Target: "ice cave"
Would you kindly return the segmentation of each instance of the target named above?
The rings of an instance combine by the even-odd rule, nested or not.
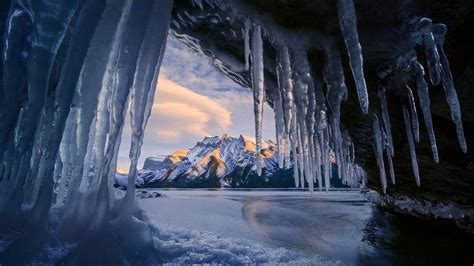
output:
[[[144,134],[151,112],[167,38],[176,39],[207,60],[228,78],[252,91],[255,132],[255,158],[257,175],[262,175],[262,144],[263,104],[268,103],[274,111],[278,167],[287,169],[293,163],[294,188],[305,189],[309,198],[314,193],[331,191],[331,178],[340,179],[346,186],[373,191],[374,204],[392,213],[424,219],[441,219],[469,235],[474,232],[474,133],[473,84],[474,66],[473,39],[474,3],[459,1],[407,1],[319,0],[313,1],[289,0],[2,0],[0,4],[1,59],[0,74],[0,265],[60,264],[65,265],[151,265],[163,263],[155,249],[154,238],[157,229],[150,225],[148,216],[137,203],[135,186]],[[118,195],[114,183],[122,133],[125,127],[131,128],[131,138],[126,192]],[[207,263],[272,263],[272,260],[227,261],[210,259]],[[130,124],[124,122],[129,115]]]

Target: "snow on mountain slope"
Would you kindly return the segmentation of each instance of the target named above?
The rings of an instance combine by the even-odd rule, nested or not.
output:
[[[180,150],[168,156],[156,156],[147,158],[142,169],[139,173],[137,186],[166,187],[266,187],[289,187],[293,186],[293,180],[290,169],[279,169],[275,151],[275,143],[271,141],[264,142],[260,153],[264,162],[264,169],[261,177],[257,176],[255,170],[255,142],[252,138],[243,136],[235,137],[225,134],[221,137],[215,136],[208,136],[191,148],[186,150]],[[122,187],[124,182],[115,182]]]

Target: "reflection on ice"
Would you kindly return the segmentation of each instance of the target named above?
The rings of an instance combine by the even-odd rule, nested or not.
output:
[[[293,190],[158,190],[163,196],[157,198],[141,199],[140,204],[157,228],[154,234],[155,246],[159,253],[163,255],[163,262],[184,263],[224,262],[232,264],[253,263],[270,263],[281,262],[311,264],[329,263],[387,265],[385,264],[426,264],[447,263],[455,258],[458,262],[468,262],[474,259],[469,249],[474,244],[474,239],[448,226],[401,216],[396,216],[376,208],[358,191],[345,191],[315,192],[311,195],[309,191]],[[446,239],[445,235],[450,235],[450,239]]]

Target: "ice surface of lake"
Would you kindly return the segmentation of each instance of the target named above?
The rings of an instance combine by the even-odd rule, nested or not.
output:
[[[371,264],[375,265],[388,264],[427,263],[448,261],[453,258],[468,262],[473,258],[469,253],[471,241],[459,240],[453,235],[451,240],[446,240],[446,235],[434,233],[423,225],[411,225],[411,220],[405,221],[377,209],[358,191],[346,191],[316,192],[311,195],[308,191],[236,190],[157,190],[163,197],[140,200],[140,205],[148,214],[157,230],[155,240],[157,248],[162,254],[163,262],[192,263],[272,263],[276,262],[314,264]],[[451,248],[450,241],[454,242]]]

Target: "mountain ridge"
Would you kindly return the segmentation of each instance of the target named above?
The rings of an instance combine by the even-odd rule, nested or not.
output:
[[[253,138],[241,135],[237,138],[226,133],[221,136],[207,136],[188,149],[180,149],[169,155],[158,155],[149,157],[145,160],[143,168],[138,173],[136,187],[166,188],[294,188],[295,184],[293,176],[293,162],[280,168],[278,161],[278,155],[275,142],[271,140],[263,141],[260,153],[264,163],[261,177],[257,175],[255,161],[255,142]],[[119,172],[116,176],[116,186],[123,188],[127,187],[127,175]],[[345,187],[338,178],[331,178],[331,187]]]
[[[139,171],[137,179],[137,186],[142,187],[245,187],[294,187],[294,181],[292,174],[292,165],[282,168],[278,166],[275,143],[271,140],[265,141],[262,146],[260,153],[264,162],[264,171],[260,177],[255,174],[255,143],[253,139],[242,135],[235,137],[228,134],[220,136],[206,136],[194,146],[188,149],[181,149],[167,156],[160,155],[149,157],[145,160],[143,168]],[[118,186],[126,187],[126,179],[120,176],[115,179]]]

